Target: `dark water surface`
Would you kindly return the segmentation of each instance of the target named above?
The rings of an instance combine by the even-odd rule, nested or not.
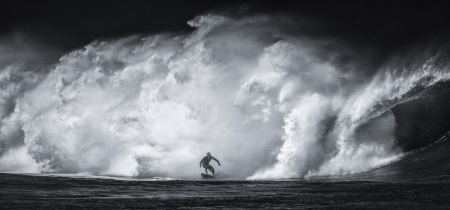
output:
[[[40,176],[13,174],[0,174],[0,205],[2,209],[62,209],[77,208],[100,209],[140,209],[163,208],[260,208],[331,209],[346,209],[351,208],[374,209],[450,209],[450,185],[447,179],[437,180],[430,182],[375,182],[326,179],[276,181],[182,181],[178,180],[166,181],[122,180],[98,178],[86,178],[51,176]]]

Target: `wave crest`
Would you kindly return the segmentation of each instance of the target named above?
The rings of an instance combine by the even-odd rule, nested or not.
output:
[[[0,80],[6,88],[1,97],[2,109],[0,170],[12,172],[85,173],[98,175],[188,177],[196,177],[198,173],[197,165],[203,154],[209,151],[224,164],[216,170],[237,178],[261,179],[356,173],[369,170],[394,160],[403,153],[395,144],[395,117],[390,110],[395,105],[411,98],[410,94],[418,85],[429,86],[449,78],[444,66],[430,68],[434,61],[402,71],[390,62],[373,75],[365,73],[354,51],[341,42],[310,37],[301,26],[295,33],[291,27],[296,21],[280,24],[276,17],[260,16],[237,19],[219,16],[201,16],[188,23],[197,29],[192,34],[184,35],[166,33],[146,37],[134,36],[117,40],[95,41],[84,48],[64,55],[56,65],[43,71],[19,71],[21,80],[13,80],[11,67],[2,67]],[[11,163],[11,158],[22,156],[21,164]],[[33,87],[23,88],[31,79]],[[432,78],[424,83],[423,78]]]

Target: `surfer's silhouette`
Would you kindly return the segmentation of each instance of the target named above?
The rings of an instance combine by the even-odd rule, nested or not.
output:
[[[200,161],[200,169],[203,166],[205,169],[206,174],[208,174],[208,171],[206,170],[210,170],[212,173],[214,177],[214,168],[208,163],[212,160],[214,160],[218,163],[219,167],[221,165],[219,161],[215,158],[213,156],[212,157],[210,152],[208,152],[206,156]]]

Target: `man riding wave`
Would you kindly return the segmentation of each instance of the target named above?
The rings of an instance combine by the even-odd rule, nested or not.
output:
[[[200,169],[203,166],[205,169],[206,174],[208,174],[207,170],[210,170],[212,173],[214,177],[214,169],[210,164],[209,166],[209,162],[212,160],[214,160],[218,163],[219,167],[221,165],[219,161],[215,158],[213,156],[212,157],[210,151],[209,153],[208,151],[207,156],[205,156],[200,162]]]

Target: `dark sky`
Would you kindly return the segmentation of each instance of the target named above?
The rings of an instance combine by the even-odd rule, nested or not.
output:
[[[0,35],[10,34],[19,31],[51,42],[66,50],[82,46],[96,39],[122,36],[139,33],[155,33],[161,31],[186,31],[193,30],[185,23],[198,15],[213,11],[229,11],[239,13],[259,14],[268,13],[284,13],[308,19],[323,21],[328,25],[332,35],[368,47],[374,47],[386,51],[409,46],[421,40],[431,39],[446,40],[450,35],[450,1],[353,1],[325,1],[321,0],[305,1],[274,1],[267,3],[262,3],[258,1],[217,1],[213,0],[189,1],[173,1],[169,0],[159,1],[136,1],[72,0],[56,1],[48,0],[40,1],[18,0],[8,1],[2,0],[0,8]]]

